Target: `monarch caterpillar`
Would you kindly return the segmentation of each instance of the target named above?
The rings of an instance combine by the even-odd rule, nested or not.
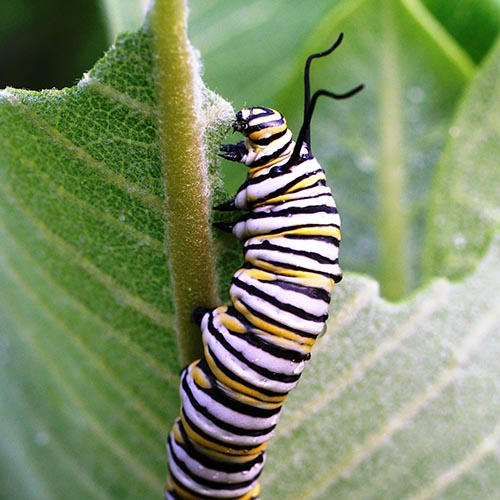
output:
[[[260,487],[258,479],[264,465],[266,444],[277,425],[283,403],[289,392],[298,382],[316,338],[322,331],[328,316],[328,307],[334,284],[341,280],[342,273],[338,260],[340,237],[340,218],[323,170],[311,153],[310,124],[317,99],[323,95],[336,99],[348,98],[362,89],[361,85],[342,95],[320,89],[310,96],[310,66],[313,59],[323,57],[334,51],[342,41],[342,34],[327,51],[310,55],[306,61],[304,73],[304,119],[296,143],[282,113],[265,107],[244,108],[237,113],[232,129],[243,134],[245,141],[221,146],[222,157],[248,166],[247,179],[231,200],[214,208],[227,211],[239,209],[248,212],[233,224],[215,224],[220,228],[234,234],[243,243],[244,265],[233,275],[230,291],[231,304],[210,310],[198,309],[194,316],[202,331],[204,356],[181,370],[181,412],[167,439],[169,470],[165,496],[166,500],[226,499],[235,500],[258,500]]]

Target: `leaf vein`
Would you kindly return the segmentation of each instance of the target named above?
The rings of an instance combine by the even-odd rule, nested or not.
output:
[[[114,171],[102,162],[95,159],[82,147],[78,146],[65,136],[55,127],[46,122],[43,118],[32,110],[25,104],[21,101],[15,93],[6,89],[0,92],[0,99],[3,97],[11,106],[19,110],[26,118],[36,125],[39,129],[47,134],[59,145],[66,151],[85,164],[91,167],[99,173],[105,181],[129,194],[137,199],[156,213],[163,214],[163,201],[160,197],[129,181],[122,175]]]
[[[177,386],[179,382],[178,376],[169,372],[150,355],[142,349],[140,345],[132,341],[127,337],[121,335],[111,326],[80,302],[74,299],[60,284],[53,280],[52,276],[45,271],[27,250],[16,245],[19,252],[22,252],[33,264],[33,268],[37,268],[39,273],[43,276],[50,288],[56,292],[63,294],[71,307],[75,309],[83,317],[88,317],[89,322],[95,322],[98,326],[99,330],[125,348],[131,353],[135,354],[142,364],[150,369],[153,374],[166,381],[172,385]],[[12,238],[11,243],[15,240]]]
[[[145,467],[137,460],[133,454],[126,449],[102,427],[98,418],[88,410],[84,399],[77,395],[73,389],[66,381],[65,375],[58,369],[57,365],[46,350],[41,347],[39,343],[22,328],[19,328],[19,337],[37,353],[41,356],[48,371],[52,373],[54,381],[78,409],[78,413],[82,416],[91,429],[102,441],[113,454],[129,466],[129,467],[135,474],[139,478],[153,490],[159,490],[161,485],[157,478]]]
[[[312,486],[303,490],[295,498],[300,500],[318,498],[325,490],[333,485],[342,478],[350,474],[378,450],[390,441],[394,435],[406,426],[419,412],[425,408],[447,388],[453,383],[457,376],[461,365],[466,362],[488,332],[497,327],[500,316],[500,312],[497,308],[496,301],[491,302],[495,305],[480,318],[455,353],[454,358],[447,368],[443,369],[433,383],[429,385],[408,403],[402,407],[387,420],[386,424],[368,436],[360,446],[330,467],[311,482]]]
[[[429,484],[413,495],[407,498],[407,500],[426,500],[434,498],[439,494],[455,483],[476,466],[489,455],[496,453],[500,442],[500,422],[498,422],[493,431],[482,440],[479,445],[475,448],[459,462],[454,464],[453,466],[444,471]]]
[[[43,238],[58,250],[71,259],[103,286],[111,292],[118,300],[147,317],[155,323],[165,328],[172,328],[172,320],[170,316],[160,311],[152,305],[137,296],[130,293],[123,287],[116,282],[110,275],[104,272],[87,259],[80,254],[76,248],[51,231],[44,222],[37,218],[25,204],[16,197],[8,185],[0,183],[0,189],[9,200],[11,204],[17,207],[32,223]]]
[[[375,350],[370,351],[353,364],[350,368],[330,383],[324,386],[321,393],[316,394],[316,397],[299,411],[294,413],[288,426],[278,427],[277,435],[282,436],[290,435],[293,431],[316,413],[318,413],[337,399],[351,386],[363,379],[365,374],[388,355],[396,350],[403,341],[419,331],[416,327],[421,324],[431,315],[435,312],[441,301],[445,299],[445,281],[437,282],[431,295],[421,305],[404,323],[400,323],[398,328],[392,336],[377,346]]]
[[[101,95],[119,103],[128,108],[132,109],[149,118],[157,119],[157,114],[156,109],[152,106],[128,95],[120,91],[96,78],[85,73],[82,79],[78,84],[78,88],[82,89],[86,89],[86,88],[94,90]]]
[[[86,359],[90,361],[95,369],[95,374],[100,373],[105,380],[110,384],[123,399],[157,431],[164,432],[165,428],[165,424],[163,420],[159,418],[125,385],[121,381],[106,365],[103,360],[94,354],[76,333],[69,322],[61,315],[56,314],[53,309],[46,304],[36,292],[19,274],[12,271],[13,267],[9,265],[7,256],[7,264],[5,269],[12,269],[9,273],[12,278],[23,291],[24,295],[29,298],[42,310],[52,323],[67,334],[66,338],[70,340],[80,353],[84,355]],[[60,292],[66,295],[64,290],[54,283],[51,278],[38,264],[26,250],[21,248],[15,242],[14,238],[9,238],[9,244],[15,247],[14,252],[21,252],[30,263],[30,269],[37,267],[39,271],[51,286],[52,290],[59,288]],[[178,383],[177,379],[160,367],[162,378],[163,379],[173,384]],[[75,307],[73,299],[68,299],[72,306]],[[2,229],[0,226],[0,234],[2,234]],[[88,309],[84,313],[89,314]],[[5,237],[10,237],[6,233]],[[142,357],[145,353],[141,352]]]

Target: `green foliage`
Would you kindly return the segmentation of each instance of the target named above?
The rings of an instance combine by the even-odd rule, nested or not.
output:
[[[134,30],[140,27],[142,23],[144,15],[144,11],[147,4],[147,0],[100,0],[101,7],[105,15],[108,33],[111,42],[114,37],[123,31],[130,30]]]
[[[500,26],[500,3],[496,0],[458,0],[454,2],[448,2],[440,0],[423,0],[424,4],[470,55],[476,61],[481,61],[488,52],[495,40]]]
[[[164,188],[158,132],[157,101],[153,76],[153,53],[151,35],[144,31],[123,37],[77,86],[63,91],[31,92],[7,89],[0,94],[0,165],[0,212],[1,228],[0,301],[1,365],[0,408],[2,464],[7,472],[1,491],[9,498],[154,498],[162,489],[165,458],[163,444],[168,428],[178,411],[178,372],[180,368],[174,328],[172,287],[165,246]],[[205,91],[200,117],[208,128],[221,119],[213,108],[221,101]]]
[[[347,277],[335,290],[328,330],[319,341],[303,379],[288,401],[263,474],[263,499],[497,499],[500,488],[498,449],[500,440],[499,397],[500,254],[497,163],[500,45],[490,46],[499,28],[494,22],[476,45],[474,20],[494,8],[491,1],[460,2],[469,9],[468,25],[445,16],[444,2],[407,0],[295,2],[192,0],[191,36],[202,52],[207,83],[236,104],[279,106],[297,131],[301,110],[301,72],[305,54],[327,47],[341,30],[347,38],[335,55],[314,65],[314,85],[343,91],[363,81],[366,91],[347,102],[323,101],[313,124],[314,152],[325,167],[343,216],[342,258]],[[210,92],[187,83],[179,108],[195,97],[197,121],[193,131],[158,111],[174,83],[154,78],[159,51],[149,28],[121,36],[113,47],[75,87],[38,93],[11,89],[0,92],[0,497],[12,499],[159,499],[166,468],[163,442],[178,411],[179,346],[173,312],[180,288],[172,285],[172,226],[184,222],[171,213],[165,217],[166,196],[178,158],[170,158],[161,137],[192,132],[207,140],[200,153],[204,168],[210,169],[227,120],[229,105]],[[224,298],[228,273],[239,265],[239,252],[226,251],[217,264]],[[377,283],[354,272],[376,275],[384,294],[399,297],[420,286],[397,305],[380,298]],[[224,173],[232,192],[243,169],[231,164]],[[175,10],[182,17],[183,2],[156,2]],[[220,190],[211,170],[202,170],[204,180]],[[211,194],[201,186],[200,204],[210,203]],[[177,284],[188,283],[190,271],[185,265]],[[230,241],[222,237],[216,244],[220,251]],[[190,61],[187,69],[196,76],[196,64]],[[485,60],[477,70],[473,61]]]
[[[443,274],[457,279],[473,268],[485,251],[491,239],[500,226],[500,188],[498,180],[498,162],[500,134],[500,124],[498,118],[500,114],[500,43],[497,43],[481,69],[477,74],[475,83],[468,89],[460,103],[458,113],[449,132],[449,138],[432,189],[431,203],[426,246],[426,272],[428,277],[438,274]]]
[[[500,378],[500,341],[498,337],[500,289],[500,238],[497,238],[481,265],[471,277],[458,285],[440,279],[405,303],[395,306],[380,299],[376,282],[353,276],[337,289],[328,330],[315,347],[314,356],[298,390],[293,392],[287,402],[285,414],[269,449],[269,457],[264,478],[264,497],[290,500],[309,499],[447,499],[496,498],[500,489],[498,473],[499,463],[497,451],[500,438],[498,382]]]
[[[70,86],[76,83],[84,70],[89,69],[102,54],[107,47],[107,42],[104,31],[104,24],[100,16],[99,0],[17,0],[13,2],[2,0],[0,4],[0,88],[9,85],[22,88],[38,89]]]

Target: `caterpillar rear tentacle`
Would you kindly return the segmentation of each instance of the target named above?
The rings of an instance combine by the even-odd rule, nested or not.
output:
[[[216,208],[220,210],[242,210],[247,212],[233,223],[214,223],[221,229],[232,233],[243,242],[244,264],[233,276],[230,291],[231,304],[210,310],[197,308],[194,318],[202,330],[204,356],[186,367],[181,374],[181,412],[168,437],[167,446],[169,469],[165,500],[259,500],[259,479],[265,460],[265,448],[278,422],[284,400],[298,382],[316,339],[324,330],[332,289],[343,278],[338,258],[340,241],[340,218],[323,170],[311,153],[309,127],[316,101],[322,95],[340,99],[358,93],[360,86],[343,95],[320,90],[310,97],[309,84],[309,69],[312,59],[330,54],[341,42],[341,38],[327,51],[310,56],[306,61],[304,121],[296,144],[281,112],[265,107],[244,108],[237,113],[233,129],[243,134],[245,140],[236,144],[220,146],[224,158],[244,164],[248,167],[247,179],[234,198]]]

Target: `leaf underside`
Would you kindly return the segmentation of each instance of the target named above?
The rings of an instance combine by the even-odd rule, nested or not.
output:
[[[303,499],[369,499],[378,498],[400,500],[496,498],[499,492],[500,400],[498,388],[500,377],[500,338],[497,333],[500,323],[500,238],[496,238],[478,270],[462,283],[453,284],[445,280],[436,281],[410,301],[397,305],[389,304],[380,298],[376,282],[351,275],[336,290],[327,331],[315,347],[313,356],[299,387],[288,399],[277,433],[269,447],[269,455],[263,482],[264,498]]]
[[[7,89],[0,94],[0,127],[2,131],[0,154],[0,368],[2,377],[0,407],[2,461],[8,471],[3,489],[12,498],[153,498],[162,491],[165,472],[164,439],[178,411],[178,373],[180,368],[174,325],[171,285],[167,263],[169,242],[165,242],[164,183],[158,138],[151,34],[143,30],[136,34],[121,36],[103,60],[75,87],[60,91],[30,92]],[[212,129],[221,119],[214,110],[222,100],[204,91],[204,123],[213,142],[220,142],[220,134]]]

